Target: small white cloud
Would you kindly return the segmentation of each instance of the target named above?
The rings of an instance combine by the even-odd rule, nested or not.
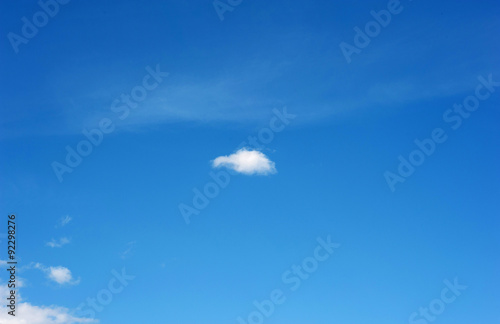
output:
[[[228,156],[222,156],[218,157],[212,161],[212,165],[214,168],[223,167],[230,169],[243,174],[250,175],[256,174],[260,175],[264,175],[276,173],[275,163],[270,160],[266,155],[259,151],[243,148]]]
[[[54,267],[47,267],[39,263],[34,264],[34,268],[41,270],[42,272],[46,273],[47,277],[61,285],[66,284],[75,285],[79,283],[81,279],[75,280],[73,277],[70,270],[68,268],[60,266]]]
[[[63,284],[68,283],[72,281],[72,277],[71,272],[68,268],[62,267],[50,267],[49,270],[49,278],[55,281],[60,284]]]
[[[63,246],[71,242],[70,241],[68,238],[64,237],[60,238],[62,239],[56,240],[52,239],[50,242],[46,242],[46,246],[52,247],[53,248],[58,248]]]
[[[58,226],[62,227],[68,224],[72,219],[73,218],[68,215],[67,215],[63,217],[59,220],[58,225]]]

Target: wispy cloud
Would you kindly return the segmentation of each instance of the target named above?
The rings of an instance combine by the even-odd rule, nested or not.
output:
[[[120,253],[120,256],[122,259],[126,259],[131,253],[134,249],[136,245],[137,242],[136,241],[132,241],[127,243],[127,249]]]
[[[269,159],[266,155],[259,151],[243,148],[228,156],[222,156],[218,157],[212,161],[212,166],[215,168],[224,167],[246,175],[266,175],[276,173],[275,163]]]
[[[67,215],[63,217],[59,220],[57,225],[55,226],[58,227],[62,227],[68,224],[72,219],[73,218],[68,215]]]
[[[52,248],[58,248],[70,243],[70,241],[68,238],[64,237],[63,237],[58,240],[53,239],[49,242],[46,242],[46,246],[48,246]]]

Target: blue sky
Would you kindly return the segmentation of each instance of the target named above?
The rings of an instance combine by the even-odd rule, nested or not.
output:
[[[23,0],[1,2],[0,18],[3,34],[0,46],[2,89],[0,148],[1,206],[6,221],[0,232],[6,234],[7,214],[16,213],[16,239],[18,294],[16,317],[8,316],[6,307],[0,307],[0,319],[6,323],[208,323],[500,323],[499,262],[499,121],[500,117],[499,2],[413,1],[224,1],[190,1],[131,1],[51,2],[46,15],[39,4]],[[364,29],[375,19],[382,9],[390,14],[390,22],[374,31]],[[341,43],[356,46],[356,37],[370,42],[346,58]],[[2,270],[0,292],[5,304],[7,271]],[[0,260],[7,260],[6,235],[0,237],[3,250]],[[308,262],[317,265],[309,272],[294,272],[297,266],[307,267]],[[222,187],[214,182],[211,174],[230,180]],[[28,35],[33,19],[39,19],[36,35]],[[327,240],[340,244],[329,253]],[[86,156],[66,158],[71,150]],[[249,142],[249,136],[256,138],[259,148]],[[357,35],[356,27],[372,36]],[[277,290],[282,298],[270,297]]]

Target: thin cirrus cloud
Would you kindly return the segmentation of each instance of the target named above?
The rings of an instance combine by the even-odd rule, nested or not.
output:
[[[57,226],[56,224],[56,227],[62,227],[68,224],[72,219],[72,217],[68,215],[67,215],[59,219]]]
[[[269,159],[266,155],[259,151],[243,148],[228,156],[220,156],[212,161],[212,167],[217,168],[223,167],[247,175],[264,175],[273,174],[277,172],[274,162]]]
[[[68,238],[64,237],[63,237],[58,240],[52,239],[50,242],[46,242],[46,246],[48,246],[52,248],[59,248],[65,245],[70,243],[70,241]]]
[[[132,241],[127,243],[127,247],[124,251],[120,253],[120,257],[123,259],[125,259],[129,257],[135,248],[137,242],[136,241]]]

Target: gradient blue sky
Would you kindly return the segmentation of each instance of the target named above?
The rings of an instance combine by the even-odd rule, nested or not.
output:
[[[457,280],[468,287],[437,319],[434,323],[500,323],[500,286],[499,155],[500,87],[454,131],[442,114],[474,93],[480,76],[500,81],[499,49],[500,5],[497,1],[400,1],[404,9],[348,64],[338,45],[342,42],[353,44],[356,26],[362,28],[373,19],[369,11],[387,9],[387,1],[244,1],[220,20],[211,1],[72,1],[59,7],[59,12],[15,53],[6,34],[21,34],[23,15],[31,19],[40,8],[34,1],[2,1],[0,13],[1,98],[0,177],[2,214],[17,213],[18,222],[17,250],[23,287],[18,289],[28,310],[46,306],[64,315],[100,292],[113,277],[111,271],[124,269],[136,278],[94,317],[102,323],[232,323],[254,311],[253,300],[266,300],[273,289],[283,289],[287,298],[264,323],[408,323],[410,315],[440,296],[444,280]],[[211,159],[233,153],[240,143],[269,125],[273,108],[285,108],[296,117],[261,151],[276,164],[277,173],[265,176],[232,175],[230,184],[186,226],[177,206],[191,203],[194,188],[201,188],[210,181]],[[67,144],[74,148],[84,138],[81,130],[95,128],[104,117],[112,119],[116,128],[60,183],[50,164],[65,161]],[[416,147],[413,140],[429,138],[434,128],[442,128],[448,137],[393,193],[384,179],[384,171],[397,172],[399,154],[407,158]],[[341,246],[293,293],[281,279],[283,273],[313,254],[317,238],[329,236]],[[122,121],[110,109],[113,101],[141,83],[147,68],[158,66],[170,74]],[[57,284],[40,267],[67,267],[76,283]],[[59,248],[47,246],[48,241],[66,238],[71,242]],[[6,323],[19,323],[24,313],[13,322],[2,307],[0,317]],[[2,237],[1,259],[6,260],[6,236]],[[61,227],[60,220],[69,215],[72,221]],[[40,324],[57,323],[46,317]],[[8,277],[3,269],[2,286]]]

